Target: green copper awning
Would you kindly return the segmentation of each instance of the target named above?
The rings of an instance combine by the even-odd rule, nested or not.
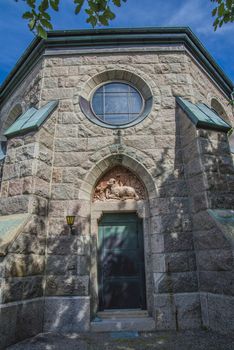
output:
[[[4,134],[6,137],[10,137],[18,135],[28,133],[26,132],[37,130],[58,105],[58,101],[51,101],[39,109],[37,109],[33,107],[28,110],[24,113],[8,128]]]
[[[233,247],[234,247],[234,210],[230,209],[208,209],[208,211],[209,215],[213,218],[218,226],[222,231],[225,236],[230,242]]]
[[[227,132],[231,129],[231,126],[219,116],[216,112],[211,109],[206,105],[202,103],[194,104],[180,97],[176,97],[176,100],[179,105],[193,123],[199,128],[205,128],[217,130]]]
[[[8,247],[17,237],[22,231],[24,227],[28,222],[31,216],[31,214],[18,214],[3,216],[0,217],[0,256],[3,256],[7,254]]]

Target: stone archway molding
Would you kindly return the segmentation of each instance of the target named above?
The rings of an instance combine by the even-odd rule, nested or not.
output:
[[[79,94],[79,98],[78,98],[81,111],[82,111],[91,122],[100,126],[113,129],[119,128],[123,129],[138,124],[142,121],[148,116],[152,109],[153,105],[153,95],[150,87],[147,83],[145,79],[133,72],[125,69],[108,69],[91,77],[84,85]],[[110,124],[104,122],[97,118],[97,117],[92,110],[91,105],[92,96],[96,89],[105,83],[115,82],[117,81],[124,82],[129,84],[136,88],[141,94],[143,98],[144,102],[143,110],[136,120],[132,121],[127,124],[120,125]],[[77,101],[77,96],[73,98]]]
[[[147,259],[148,254],[152,254],[150,241],[151,227],[151,215],[149,201],[157,196],[156,188],[153,180],[150,174],[143,164],[140,161],[125,153],[116,153],[108,155],[104,158],[99,160],[90,170],[85,177],[83,183],[80,188],[79,195],[79,199],[90,204],[90,235],[91,249],[92,253],[90,259],[90,300],[91,314],[94,318],[98,309],[98,289],[99,291],[97,270],[98,272],[97,257],[98,223],[104,213],[136,213],[138,217],[142,220],[142,226],[144,237],[145,264],[146,284],[146,304],[149,314],[153,314],[153,299],[151,286],[153,282],[152,268],[150,263]],[[145,196],[138,200],[133,199],[121,201],[116,200],[110,201],[92,201],[96,186],[106,173],[117,166],[122,167],[136,175],[145,187]]]
[[[152,97],[152,93],[151,88],[147,83],[147,77],[143,77],[131,71],[126,69],[108,69],[93,76],[87,81],[83,87],[82,91],[80,92],[80,96],[86,99],[89,99],[92,91],[100,85],[107,82],[116,81],[122,81],[127,82],[131,84],[137,88],[142,94],[145,100],[147,100]]]
[[[1,139],[5,141],[8,139],[4,136],[4,133],[15,121],[23,112],[23,109],[20,103],[16,103],[18,104],[15,104],[13,108],[12,108],[7,116],[7,118],[3,121],[1,133]]]
[[[84,179],[79,191],[79,195],[78,196],[80,200],[86,200],[91,201],[95,187],[97,183],[103,174],[115,166],[119,165],[124,167],[128,169],[134,173],[140,178],[146,189],[147,193],[149,199],[157,197],[157,190],[154,182],[151,176],[145,167],[135,159],[130,156],[126,154],[122,153],[123,154],[113,154],[108,156],[97,162],[87,174]]]

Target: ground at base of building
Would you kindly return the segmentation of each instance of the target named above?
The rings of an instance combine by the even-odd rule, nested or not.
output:
[[[162,332],[143,332],[139,333],[135,332],[102,333],[88,333],[63,335],[58,333],[43,333],[7,348],[9,350],[40,350],[44,349],[69,350],[149,350],[219,350],[232,350],[234,343],[234,337],[224,335],[219,333],[203,330],[195,330],[191,331],[186,331],[178,332],[174,331]]]

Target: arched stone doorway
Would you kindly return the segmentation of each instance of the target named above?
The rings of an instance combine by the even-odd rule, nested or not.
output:
[[[86,177],[83,187],[81,185],[80,195],[83,200],[88,199],[88,189],[92,187],[90,211],[91,258],[90,279],[91,309],[91,319],[95,316],[98,311],[107,308],[121,309],[124,308],[132,308],[147,309],[150,315],[153,311],[153,276],[151,262],[151,245],[150,241],[151,227],[151,218],[149,200],[156,197],[155,187],[151,177],[143,166],[129,156],[123,155],[116,155],[107,158],[98,163],[94,168]],[[113,304],[114,296],[117,290],[108,284],[109,292],[112,287],[111,298],[106,297],[103,305],[103,285],[99,282],[103,276],[103,266],[109,258],[107,254],[112,253],[112,263],[107,268],[112,269],[116,267],[114,260],[119,258],[123,268],[126,263],[126,251],[122,248],[129,243],[133,248],[130,254],[133,254],[133,259],[127,260],[131,265],[136,267],[135,274],[119,267],[117,273],[123,273],[119,277],[124,279],[125,286],[129,281],[129,277],[133,282],[124,290],[119,284],[119,293],[123,293],[119,299],[125,295],[126,298],[122,302]],[[117,248],[120,248],[120,257],[118,257],[105,247],[112,241],[112,249],[117,243]],[[130,300],[130,292],[139,287],[141,291],[134,301]],[[110,239],[100,239],[108,225]],[[111,276],[114,284],[120,282],[113,276]],[[142,259],[142,265],[135,263],[137,259]],[[117,193],[119,189],[121,194]],[[129,273],[131,276],[125,276]]]

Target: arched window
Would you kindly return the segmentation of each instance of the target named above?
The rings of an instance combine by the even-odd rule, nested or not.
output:
[[[223,107],[217,99],[213,98],[211,101],[211,108],[222,118],[230,124],[230,122],[226,112],[225,111]]]
[[[22,108],[20,104],[18,104],[14,106],[10,112],[6,120],[5,121],[3,128],[4,130],[3,132],[7,130],[15,121],[22,113]]]
[[[220,117],[221,117],[227,122],[231,125],[230,121],[223,107],[221,104],[219,104],[221,103],[214,98],[211,101],[211,106]],[[229,140],[230,150],[233,154],[234,152],[234,133],[231,133],[229,137]]]
[[[1,132],[0,145],[0,161],[3,160],[4,160],[6,153],[7,140],[5,136],[4,137],[4,133],[15,121],[22,113],[22,108],[20,104],[16,104],[11,110],[8,116],[3,124],[3,127]]]

